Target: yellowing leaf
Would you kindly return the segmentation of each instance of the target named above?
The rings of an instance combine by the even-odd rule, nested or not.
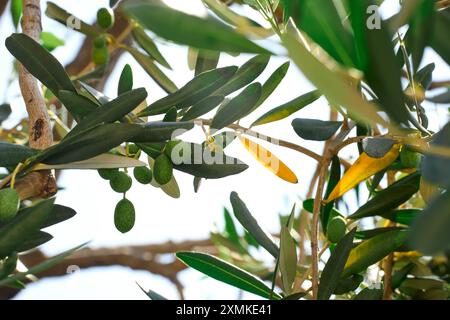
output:
[[[364,152],[360,156],[348,170],[341,179],[328,197],[324,202],[327,203],[335,199],[340,197],[348,191],[355,187],[357,184],[389,166],[397,158],[399,154],[400,145],[396,144],[381,158],[373,158],[369,156]]]
[[[240,137],[240,140],[246,149],[265,167],[270,171],[280,178],[288,182],[296,184],[298,180],[294,172],[268,150],[263,147],[255,142],[248,139],[244,137]]]

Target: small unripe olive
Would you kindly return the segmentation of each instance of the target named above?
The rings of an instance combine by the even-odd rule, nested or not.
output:
[[[128,150],[129,154],[135,155],[136,154],[140,151],[140,148],[135,144],[129,144],[128,146]]]
[[[170,159],[173,156],[177,157],[178,156],[183,156],[182,152],[179,153],[181,154],[172,154],[174,149],[178,144],[182,142],[181,140],[172,140],[167,142],[164,148],[164,152]]]
[[[120,193],[124,193],[128,191],[131,187],[132,183],[132,181],[131,177],[127,174],[123,172],[118,172],[110,181],[110,185],[112,189],[116,192]]]
[[[93,62],[97,65],[103,65],[107,63],[109,59],[109,52],[107,47],[100,48],[94,47],[92,51],[92,56]]]
[[[105,29],[107,29],[111,28],[114,24],[114,13],[112,9],[108,8],[102,8],[98,10],[97,15],[97,21],[99,26]]]
[[[408,168],[416,168],[420,165],[421,159],[421,154],[417,152],[413,151],[406,147],[403,147],[400,153],[400,160],[403,165]]]
[[[120,172],[119,171],[117,168],[108,169],[106,168],[104,169],[98,169],[98,172],[101,177],[106,180],[110,180],[116,175]]]
[[[165,185],[166,184],[171,180],[173,172],[173,166],[171,161],[167,155],[165,154],[161,154],[156,158],[154,163],[153,174],[156,182],[161,185]]]
[[[137,181],[142,184],[148,184],[151,182],[152,178],[152,171],[147,167],[135,167],[133,171],[134,176]]]
[[[99,48],[103,48],[107,46],[107,41],[105,36],[104,35],[100,35],[96,37],[93,42],[94,47]]]
[[[330,242],[335,243],[339,242],[344,235],[345,235],[346,229],[346,221],[343,217],[339,216],[337,216],[330,219],[327,225],[327,237]]]
[[[115,208],[114,215],[114,220],[115,226],[117,230],[123,233],[130,231],[133,227],[135,223],[135,209],[133,203],[127,199],[121,199],[117,204]]]
[[[19,195],[16,190],[9,188],[0,190],[0,222],[7,222],[13,219],[16,215],[19,209],[20,201]]]

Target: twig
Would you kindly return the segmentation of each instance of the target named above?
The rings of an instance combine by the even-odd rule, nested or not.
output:
[[[19,83],[21,91],[27,110],[29,121],[29,143],[32,148],[39,149],[44,149],[52,145],[53,138],[50,119],[45,102],[40,90],[37,80],[20,63],[19,68]],[[37,196],[42,197],[48,197],[53,195],[57,192],[56,183],[51,171],[37,173],[33,173],[18,181],[16,185],[16,189],[22,199],[32,198]],[[23,0],[22,31],[27,35],[38,42],[40,38],[40,34],[42,30],[41,19],[40,0]]]
[[[313,216],[311,230],[311,244],[312,266],[312,279],[313,295],[313,299],[317,299],[318,286],[319,278],[319,267],[318,244],[318,238],[319,218],[321,203],[323,195],[325,180],[328,168],[330,162],[329,157],[325,157],[321,164],[320,172],[319,177],[316,194],[314,199],[314,203]]]
[[[227,126],[228,128],[240,131],[243,134],[247,135],[272,143],[276,142],[277,145],[281,146],[297,151],[306,155],[314,159],[319,162],[322,161],[322,157],[316,153],[308,149],[290,142],[276,138],[275,138],[262,134],[250,129],[237,124],[231,124]],[[197,124],[211,125],[212,120],[204,119],[197,119],[193,122]]]

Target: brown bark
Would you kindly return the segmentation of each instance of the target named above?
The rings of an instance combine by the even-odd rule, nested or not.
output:
[[[189,240],[177,243],[170,241],[160,244],[128,246],[113,248],[83,248],[73,254],[57,265],[36,275],[40,278],[65,276],[77,270],[82,270],[94,267],[121,266],[137,270],[147,271],[153,274],[163,276],[172,282],[180,293],[182,293],[182,287],[177,278],[178,273],[186,269],[185,265],[177,260],[166,263],[159,262],[160,256],[166,254],[172,254],[179,251],[199,251],[211,253],[217,253],[210,238],[201,240]],[[51,257],[47,256],[39,250],[35,250],[20,256],[21,262],[28,267],[34,266],[45,261]],[[0,290],[0,299],[11,299],[20,291],[17,289],[3,286]]]
[[[32,148],[43,150],[51,146],[53,142],[53,136],[51,126],[50,118],[48,114],[46,104],[41,92],[37,79],[32,75],[21,64],[19,67],[19,83],[21,91],[27,110],[29,121],[29,143]],[[37,197],[49,197],[55,194],[57,190],[56,183],[51,171],[36,173],[32,173],[17,182],[15,186],[21,197],[21,199],[25,199]],[[23,0],[23,14],[21,22],[23,33],[27,35],[36,41],[39,41],[41,30],[42,32],[40,0]]]

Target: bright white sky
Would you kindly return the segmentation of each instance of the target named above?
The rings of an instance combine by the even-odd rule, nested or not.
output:
[[[74,208],[79,213],[76,217],[48,230],[56,238],[42,247],[46,253],[55,254],[89,240],[92,247],[119,246],[205,238],[217,223],[221,229],[223,206],[229,206],[229,195],[232,190],[237,191],[263,226],[273,232],[279,231],[278,214],[287,214],[295,201],[300,206],[314,168],[314,160],[281,147],[268,146],[282,160],[298,175],[299,183],[295,185],[284,182],[267,171],[248,154],[239,143],[233,143],[226,153],[237,157],[250,165],[249,169],[240,175],[218,180],[203,181],[199,194],[193,193],[192,176],[176,171],[176,176],[181,189],[181,198],[177,200],[168,197],[162,191],[149,186],[142,186],[135,182],[128,196],[136,205],[137,219],[134,229],[124,236],[114,229],[113,214],[115,205],[122,196],[110,190],[107,182],[101,179],[95,171],[66,171],[58,184],[66,189],[58,193],[57,202]],[[169,298],[178,298],[177,293],[171,284],[161,277],[120,267],[86,269],[68,276],[44,280],[32,285],[17,296],[17,299],[146,299],[134,283],[138,282],[145,288],[150,288]],[[239,293],[229,286],[204,277],[196,271],[182,272],[180,279],[185,286],[187,299],[236,299]],[[290,121],[296,117],[326,119],[328,113],[325,100],[321,99],[293,116],[280,122],[259,127],[260,132],[301,144],[317,152],[321,152],[321,143],[303,141],[291,130]],[[240,123],[246,125],[268,110],[301,94],[314,89],[292,64],[289,72],[273,96],[267,100],[257,113]],[[166,95],[128,54],[124,54],[106,87],[106,94],[112,97],[116,95],[118,77],[123,66],[128,63],[132,66],[135,78],[135,87],[145,87],[149,93],[148,103]],[[187,52],[186,48],[158,41],[161,50],[175,71],[165,71],[180,86],[192,78],[193,74],[187,67]],[[45,17],[43,21],[43,31],[50,31],[66,41],[66,45],[53,52],[62,63],[70,62],[77,51],[83,36],[67,29]],[[56,3],[89,23],[94,21],[97,9],[108,4],[107,0],[95,1],[82,0],[76,1],[55,0]],[[16,84],[5,93],[5,77],[0,77],[0,96],[12,104],[17,118],[24,114],[24,107]],[[448,69],[444,62],[431,51],[427,51],[425,61],[437,61],[435,80],[448,77]],[[242,55],[235,58],[222,54],[219,66],[242,65],[250,56]],[[6,16],[0,21],[1,43],[13,31],[10,16]],[[1,71],[5,74],[11,74],[11,61],[9,53],[1,45],[0,56],[5,57],[0,62]],[[170,0],[170,4],[183,6],[191,11],[202,7],[200,0]],[[273,57],[260,81],[264,81],[276,67],[288,60],[285,56]],[[393,12],[397,6],[397,0],[387,0],[385,12]],[[440,108],[441,124],[446,122],[446,108]],[[202,132],[197,127],[195,137],[196,141],[202,141]],[[345,149],[346,154],[354,153],[356,146]],[[247,293],[244,297],[256,297]],[[41,5],[45,9],[45,0]]]

